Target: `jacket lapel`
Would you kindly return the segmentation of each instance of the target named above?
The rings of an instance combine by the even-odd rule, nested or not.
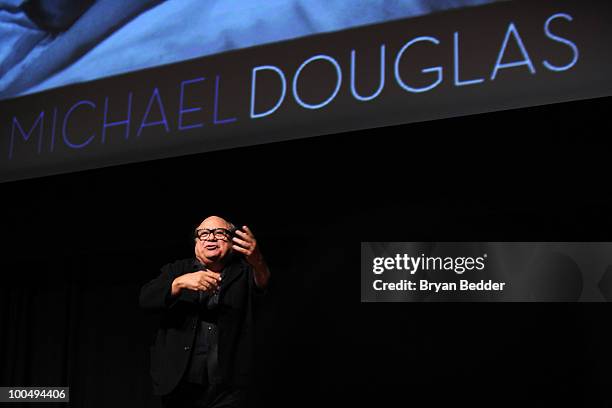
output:
[[[234,259],[229,263],[224,271],[221,283],[221,292],[227,288],[240,276],[243,271],[243,265],[241,261]]]

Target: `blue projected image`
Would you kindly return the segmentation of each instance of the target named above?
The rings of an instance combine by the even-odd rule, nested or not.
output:
[[[227,51],[359,26],[422,15],[448,9],[480,5],[501,0],[370,0],[366,1],[344,0],[207,0],[129,0],[0,0],[0,100],[71,84],[219,53]]]

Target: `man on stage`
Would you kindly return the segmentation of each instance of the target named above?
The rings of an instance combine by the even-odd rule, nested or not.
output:
[[[253,234],[247,226],[236,228],[229,222],[217,216],[211,216],[202,221],[195,231],[195,257],[176,261],[163,267],[159,276],[143,286],[140,295],[140,305],[143,309],[162,312],[161,324],[154,344],[151,349],[151,371],[154,393],[161,396],[163,407],[239,407],[244,405],[251,366],[253,337],[253,304],[256,298],[264,294],[270,280],[270,273]]]

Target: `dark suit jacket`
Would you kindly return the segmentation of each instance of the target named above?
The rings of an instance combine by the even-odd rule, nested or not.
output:
[[[199,310],[208,302],[208,295],[201,296],[197,291],[182,290],[177,298],[170,298],[171,285],[174,279],[182,274],[195,272],[194,259],[190,258],[177,261],[162,267],[161,274],[142,287],[139,300],[141,308],[150,311],[161,312],[161,320],[154,344],[151,348],[151,375],[153,382],[153,390],[156,395],[164,395],[170,393],[178,384],[184,374],[189,361],[198,323]],[[249,381],[252,359],[253,329],[253,311],[255,299],[264,294],[254,283],[252,268],[243,259],[237,259],[230,264],[221,283],[218,311],[218,379],[224,384],[236,386],[247,386]]]

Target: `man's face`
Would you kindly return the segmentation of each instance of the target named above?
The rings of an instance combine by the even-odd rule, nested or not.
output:
[[[212,216],[205,219],[196,229],[195,252],[196,257],[202,262],[206,264],[222,261],[228,256],[231,251],[232,244],[230,235],[224,232],[230,232],[230,224],[225,220],[216,216]]]

